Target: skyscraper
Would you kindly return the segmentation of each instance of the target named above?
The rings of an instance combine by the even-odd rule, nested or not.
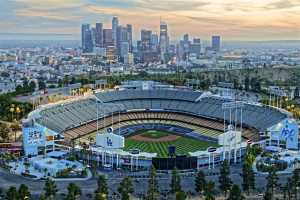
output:
[[[131,24],[127,24],[127,30],[128,38],[129,48],[129,52],[132,52],[132,47],[133,49],[132,42],[132,25]]]
[[[113,43],[116,48],[117,45],[117,30],[119,22],[118,23],[118,19],[115,15],[115,17],[113,17],[112,22],[112,37]]]
[[[220,36],[212,36],[212,49],[216,51],[219,51],[220,49],[220,45],[221,47],[220,43],[221,41],[220,40]]]
[[[96,23],[96,27],[95,31],[96,29],[95,38],[95,46],[98,47],[103,47],[103,24],[101,23]]]
[[[121,56],[121,46],[122,46],[121,44],[125,42],[127,42],[127,44],[129,44],[128,41],[128,36],[127,27],[119,26],[118,25],[117,32],[117,47],[116,45],[118,55]]]
[[[161,22],[160,25],[160,41],[159,41],[161,57],[161,60],[165,62],[166,60],[165,61],[165,56],[167,52],[169,43],[168,28],[166,23],[165,22]]]
[[[201,42],[200,38],[194,38],[193,40],[193,44],[191,44],[190,48],[190,52],[194,54],[198,57],[200,55],[201,51]]]
[[[82,24],[81,30],[81,34],[82,46],[83,53],[89,53],[93,51],[93,47],[92,32],[90,28],[90,25],[88,24]]]
[[[147,30],[143,29],[142,31],[141,29],[141,50],[144,51],[150,51],[151,49],[151,40],[152,32],[151,30]]]
[[[153,51],[157,51],[158,50],[159,40],[158,35],[155,33],[154,32],[151,36],[151,48]]]
[[[103,44],[106,49],[108,46],[114,46],[113,40],[112,37],[112,29],[103,29]]]

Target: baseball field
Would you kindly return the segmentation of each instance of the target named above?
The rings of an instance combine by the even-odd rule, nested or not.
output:
[[[176,155],[186,155],[190,152],[194,152],[200,150],[205,150],[210,146],[216,147],[218,144],[209,142],[204,141],[200,141],[189,137],[180,136],[168,132],[153,130],[147,130],[143,131],[140,131],[134,135],[130,136],[125,139],[125,150],[135,149],[139,149],[140,151],[152,153],[157,153],[159,157],[168,157],[168,146],[176,146]]]

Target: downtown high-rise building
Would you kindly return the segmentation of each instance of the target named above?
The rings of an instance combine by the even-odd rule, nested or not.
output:
[[[125,56],[122,54],[125,52],[124,49],[124,47],[128,48],[128,52],[129,50],[129,45],[128,34],[127,27],[122,26],[118,26],[117,31],[117,44],[116,48],[117,50],[117,54],[118,54],[120,58]],[[123,47],[123,51],[122,49]],[[125,44],[126,43],[128,44]]]
[[[82,24],[81,29],[81,35],[82,49],[83,53],[88,53],[93,52],[93,43],[92,30],[90,29],[90,25],[88,24]]]
[[[163,62],[166,62],[165,57],[167,53],[169,44],[168,27],[166,23],[165,22],[161,22],[160,25],[160,36],[159,45],[160,49],[161,59]]]
[[[151,30],[147,30],[143,29],[142,31],[141,29],[141,51],[150,51],[151,49],[151,40],[152,32]]]
[[[103,24],[101,23],[96,23],[95,32],[95,46],[98,47],[103,47]]]
[[[219,51],[221,46],[221,40],[220,36],[212,36],[212,50],[217,51]]]
[[[119,24],[118,19],[117,17],[113,17],[112,22],[112,37],[113,43],[116,48],[117,45],[117,31]]]
[[[201,50],[201,42],[200,38],[195,38],[194,37],[193,42],[190,47],[190,52],[196,55],[197,57],[200,56]]]
[[[106,48],[110,46],[114,46],[114,44],[112,36],[112,29],[103,29],[103,46]]]
[[[132,25],[131,24],[127,24],[126,28],[127,27],[128,40],[129,48],[129,52],[132,52],[133,48],[133,44],[132,31]]]
[[[154,32],[151,36],[151,48],[153,51],[157,51],[158,49],[159,42],[159,38],[157,34],[155,33]]]

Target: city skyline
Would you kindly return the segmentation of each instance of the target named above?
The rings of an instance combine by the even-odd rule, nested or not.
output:
[[[173,1],[167,0],[158,2],[154,0],[129,0],[125,1],[115,0],[96,1],[90,0],[83,1],[79,0],[68,0],[63,2],[56,0],[46,0],[41,2],[36,0],[0,0],[1,4],[0,13],[2,19],[0,23],[0,39],[18,38],[18,39],[34,37],[33,35],[37,35],[45,39],[54,39],[58,36],[62,36],[67,38],[76,40],[80,39],[80,24],[87,23],[93,24],[97,22],[103,22],[103,26],[110,27],[112,16],[118,16],[120,24],[132,24],[133,28],[133,40],[139,39],[141,29],[150,29],[159,34],[159,23],[160,19],[167,22],[170,36],[170,40],[179,40],[185,33],[189,33],[191,37],[199,37],[204,40],[208,40],[213,35],[220,35],[227,40],[243,40],[247,41],[270,40],[295,40],[300,39],[300,0],[295,0],[285,1],[281,0],[275,1],[268,0],[263,2],[258,1],[256,2],[245,0],[241,0],[237,2],[231,1],[223,2],[218,0],[214,1],[198,0]]]

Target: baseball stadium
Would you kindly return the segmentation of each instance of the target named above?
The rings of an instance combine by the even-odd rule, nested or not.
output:
[[[244,102],[239,102],[243,106],[225,109],[224,104],[238,104],[235,101],[197,91],[178,89],[144,89],[116,90],[95,92],[90,95],[70,100],[42,106],[31,113],[23,124],[23,130],[24,150],[25,154],[33,156],[45,151],[57,150],[64,147],[74,147],[80,149],[84,147],[89,149],[93,158],[103,165],[107,164],[118,167],[125,165],[130,165],[136,167],[145,167],[150,166],[153,159],[170,157],[172,152],[175,156],[188,157],[195,157],[197,166],[210,164],[211,160],[210,153],[214,153],[212,162],[217,163],[227,156],[235,161],[241,159],[244,151],[249,141],[260,144],[269,145],[276,143],[273,136],[278,135],[282,128],[295,128],[296,141],[277,144],[286,148],[298,148],[298,129],[289,113],[279,109],[263,105]],[[232,143],[235,148],[225,148],[225,143],[220,142],[221,136],[230,131],[234,133],[240,132],[241,137],[238,143]],[[37,133],[42,139],[33,138],[33,132]],[[263,139],[267,132],[270,136],[268,140]]]

